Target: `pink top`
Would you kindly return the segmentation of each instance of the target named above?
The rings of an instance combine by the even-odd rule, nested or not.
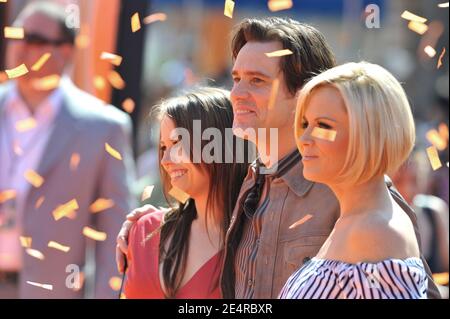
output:
[[[144,216],[137,221],[130,231],[129,238],[129,244],[127,260],[128,265],[124,287],[124,292],[127,299],[163,299],[165,296],[161,286],[159,274],[159,254],[160,232],[156,231],[161,224],[164,214],[161,210]],[[179,289],[176,298],[179,299],[217,299],[222,298],[219,285],[218,286],[222,256],[222,250],[210,259],[190,278],[188,282]]]

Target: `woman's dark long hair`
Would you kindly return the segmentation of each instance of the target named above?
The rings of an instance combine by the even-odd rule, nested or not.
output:
[[[198,165],[206,171],[210,179],[210,186],[208,192],[208,197],[206,218],[212,218],[217,221],[221,221],[221,246],[223,247],[226,231],[230,223],[231,216],[243,181],[247,173],[248,163],[252,160],[247,142],[244,142],[244,159],[243,163],[237,163],[236,158],[235,146],[238,138],[230,134],[233,120],[233,113],[228,91],[216,88],[198,88],[179,97],[169,99],[159,104],[154,111],[160,120],[166,115],[174,121],[176,127],[186,129],[190,134],[190,147],[191,161],[194,153],[193,143],[194,133],[194,120],[200,120],[201,128],[200,139],[207,128],[214,128],[220,130],[222,141],[213,140],[222,148],[222,162],[193,164]],[[167,298],[174,298],[181,285],[185,272],[189,247],[189,237],[192,222],[197,216],[194,200],[190,199],[184,204],[170,201],[168,194],[171,188],[170,178],[161,165],[162,152],[160,150],[159,154],[160,172],[164,195],[173,209],[165,215],[161,231],[159,251],[160,260],[163,264],[162,275]],[[202,139],[200,154],[202,154],[203,149],[210,141]],[[233,158],[230,163],[225,162],[225,158]],[[217,211],[216,207],[223,208]],[[219,286],[218,281],[214,286]],[[228,157],[224,156],[228,152]]]

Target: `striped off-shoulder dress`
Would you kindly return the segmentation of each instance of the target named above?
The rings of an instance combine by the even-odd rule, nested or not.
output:
[[[351,264],[340,261],[313,258],[291,276],[286,283],[278,297],[282,299],[426,299],[427,283],[427,277],[421,258],[412,257],[403,260],[399,259],[389,259],[374,263],[361,262],[356,264]]]

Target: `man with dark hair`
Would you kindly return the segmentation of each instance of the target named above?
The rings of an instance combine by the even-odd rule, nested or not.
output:
[[[75,31],[65,24],[65,8],[52,2],[33,2],[22,11],[14,25],[24,29],[25,37],[19,40],[8,40],[8,69],[24,64],[30,69],[29,73],[0,86],[0,194],[9,194],[13,196],[0,196],[0,298],[80,298],[85,296],[85,287],[89,288],[88,296],[99,298],[118,298],[117,294],[108,283],[117,274],[114,264],[114,234],[119,228],[125,212],[133,207],[133,198],[130,193],[134,167],[130,144],[131,124],[129,116],[117,109],[76,88],[69,78],[63,75],[65,70],[71,63],[74,52]],[[90,230],[86,227],[106,233],[106,237],[93,241],[82,234]],[[106,152],[106,144],[121,154],[123,160],[118,160]],[[40,69],[31,67],[46,54],[51,56]],[[96,263],[86,264],[86,255]],[[22,123],[32,123],[23,127]]]
[[[236,28],[232,43],[233,64],[232,75],[234,84],[230,95],[234,112],[233,131],[235,135],[251,141],[257,146],[259,157],[250,167],[240,192],[226,236],[222,280],[222,293],[225,298],[254,299],[276,298],[290,275],[316,254],[327,238],[339,216],[339,205],[333,193],[327,186],[306,180],[303,176],[303,167],[293,131],[297,92],[313,76],[335,66],[335,58],[321,33],[314,28],[291,19],[270,17],[243,20]],[[126,235],[132,221],[152,209],[146,207],[135,211],[124,225],[118,237],[119,250],[126,251]],[[408,211],[414,223],[415,215],[388,181],[388,186],[397,202]],[[269,55],[280,50],[290,50],[291,54],[283,56]],[[432,296],[437,290],[429,277],[431,288],[427,295]],[[270,129],[276,129],[279,137],[274,140],[269,133]],[[119,252],[117,265],[122,265]],[[278,87],[276,97],[271,93]]]

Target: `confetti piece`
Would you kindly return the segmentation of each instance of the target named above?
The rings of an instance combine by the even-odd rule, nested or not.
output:
[[[224,10],[224,14],[226,17],[233,18],[233,14],[235,5],[234,1],[230,0],[225,0]]]
[[[87,237],[97,241],[102,241],[106,240],[107,236],[107,234],[106,233],[97,231],[87,226],[83,228],[83,235],[85,235]]]
[[[26,74],[29,72],[25,64],[22,64],[14,69],[6,70],[5,71],[9,79],[17,78]]]
[[[413,21],[421,23],[425,23],[427,20],[427,19],[414,14],[406,10],[402,13],[401,18],[402,18],[406,20]]]
[[[437,65],[437,69],[439,69],[442,65],[442,63],[443,65],[442,60],[446,52],[445,46],[444,48],[443,48],[438,60]]]
[[[53,248],[64,252],[67,253],[70,249],[70,247],[69,246],[65,246],[61,244],[54,241],[49,241],[48,246],[49,248]]]
[[[127,299],[125,294],[123,293],[120,294],[120,299]]]
[[[110,155],[118,160],[122,160],[122,157],[120,153],[109,145],[108,143],[105,143],[105,149]]]
[[[296,222],[294,223],[290,226],[289,225],[289,229],[292,229],[304,223],[313,217],[313,216],[309,214],[305,216]]]
[[[94,87],[98,90],[103,90],[106,86],[106,80],[101,76],[95,76],[93,81]]]
[[[27,248],[26,251],[27,254],[31,256],[40,260],[44,260],[45,258],[45,257],[41,251],[35,249]]]
[[[0,0],[0,3],[6,3],[8,1],[6,0]]]
[[[39,174],[32,170],[27,170],[24,175],[25,179],[32,185],[37,188],[38,188],[43,184],[44,180]]]
[[[119,291],[121,287],[122,283],[122,279],[120,277],[114,276],[112,277],[111,277],[109,281],[109,285],[111,288],[111,289],[115,291]]]
[[[421,35],[422,35],[428,30],[428,26],[425,24],[414,21],[410,21],[408,24],[408,28],[413,31]]]
[[[100,58],[102,60],[106,60],[110,62],[112,64],[116,66],[120,66],[122,62],[123,58],[120,56],[112,53],[106,52],[102,52]]]
[[[268,3],[268,7],[271,12],[275,12],[292,8],[293,4],[292,0],[270,0]]]
[[[449,282],[449,273],[447,272],[443,273],[438,273],[432,274],[433,280],[436,284],[444,286],[448,284]]]
[[[137,12],[133,14],[131,18],[131,28],[133,33],[136,32],[141,29],[141,26],[139,14],[138,12]]]
[[[436,170],[443,166],[440,160],[438,152],[435,146],[431,146],[426,149],[429,160],[431,164],[433,170]]]
[[[33,80],[32,84],[33,86],[36,90],[45,91],[53,90],[59,86],[61,77],[57,74],[53,74],[42,78],[36,79]]]
[[[121,76],[117,71],[111,70],[108,74],[108,79],[111,85],[116,89],[120,90],[124,89],[126,85],[125,82]]]
[[[128,113],[130,114],[134,111],[135,107],[135,103],[132,98],[128,98],[124,100],[122,104],[122,108]]]
[[[42,205],[45,199],[45,198],[46,197],[42,196],[40,197],[39,197],[35,204],[35,209],[39,209]]]
[[[188,200],[190,196],[183,191],[178,188],[174,187],[169,191],[169,195],[176,199],[178,201],[184,204]]]
[[[20,27],[4,27],[4,38],[13,39],[23,39],[24,37],[24,29]]]
[[[293,52],[291,50],[287,49],[282,49],[284,50],[279,50],[267,53],[264,54],[268,57],[279,57],[293,54]]]
[[[428,45],[424,48],[424,52],[431,58],[433,58],[436,54],[436,52],[434,48]]]
[[[439,126],[439,133],[441,137],[447,141],[448,141],[449,137],[449,129],[446,123],[441,123]]]
[[[21,236],[19,237],[21,244],[21,246],[25,248],[30,248],[32,243],[32,238],[30,237]]]
[[[311,136],[321,139],[329,141],[334,142],[337,134],[337,131],[333,130],[320,128],[318,127],[314,127],[313,132],[312,130]]]
[[[155,186],[153,185],[149,185],[151,186],[146,186],[143,191],[141,198],[141,201],[144,201],[150,198],[154,189]]]
[[[71,155],[70,162],[70,168],[73,172],[74,171],[77,169],[80,162],[80,157],[79,153],[74,153]]]
[[[279,87],[280,82],[279,79],[274,79],[272,84],[270,96],[268,104],[268,109],[271,110],[275,107],[275,104],[278,93]]]
[[[145,23],[143,24],[150,24],[154,22],[160,21],[164,21],[167,19],[167,15],[164,13],[154,13],[144,18],[143,22]]]
[[[449,6],[449,2],[444,2],[446,3],[442,3],[438,4],[438,7],[443,8],[448,8]]]
[[[92,213],[97,213],[105,210],[110,208],[114,206],[114,201],[110,199],[100,198],[95,201],[95,202],[91,204],[89,208]]]
[[[28,281],[26,281],[26,283],[34,286],[42,288],[48,290],[53,290],[53,285],[49,284],[42,284],[34,282]]]
[[[10,189],[6,189],[8,190],[1,191],[0,194],[0,204],[4,203],[12,199],[16,198],[17,193],[16,190]]]
[[[430,130],[426,133],[426,137],[429,142],[433,145],[440,151],[442,151],[446,149],[447,147],[447,140],[443,137],[441,135],[437,130],[433,129],[434,130]]]
[[[35,119],[31,117],[16,122],[15,127],[17,131],[21,133],[32,129],[36,127],[37,123]]]
[[[14,140],[13,145],[13,149],[14,153],[18,156],[22,156],[23,155],[23,151],[19,144],[20,143],[16,140]]]
[[[31,68],[32,71],[39,71],[43,66],[49,59],[51,57],[51,53],[44,53],[39,59]]]
[[[79,206],[76,199],[73,199],[68,202],[64,204],[57,207],[52,213],[55,220],[57,221],[64,217],[69,217],[70,214],[74,214],[72,213],[79,208]]]

